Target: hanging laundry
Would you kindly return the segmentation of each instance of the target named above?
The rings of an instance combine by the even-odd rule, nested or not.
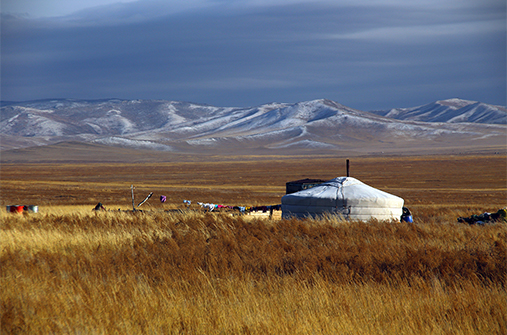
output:
[[[201,206],[205,210],[210,211],[225,209],[229,209],[236,210],[242,213],[247,213],[261,211],[265,213],[269,211],[271,215],[273,210],[281,210],[281,204],[274,205],[268,206],[233,206],[218,204],[205,203],[201,202],[196,203]],[[188,200],[184,200],[183,202],[188,205],[192,202]]]

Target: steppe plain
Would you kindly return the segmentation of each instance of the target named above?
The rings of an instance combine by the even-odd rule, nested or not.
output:
[[[34,154],[28,159],[3,154],[1,169],[0,273],[1,333],[157,333],[212,334],[231,333],[254,334],[337,334],[422,334],[503,334],[507,332],[507,254],[507,226],[504,222],[480,227],[456,222],[456,217],[495,211],[507,205],[507,157],[503,151],[485,153],[341,157],[328,155],[215,156],[209,155],[191,156],[144,152],[127,152],[118,160],[121,150],[104,154],[104,148],[94,148],[95,154],[53,156],[53,160]],[[228,213],[205,213],[198,211],[197,201],[236,206],[279,205],[287,181],[308,178],[328,179],[345,175],[345,158],[350,158],[350,175],[369,185],[402,197],[414,216],[414,224],[390,222],[346,222],[329,217],[318,220],[283,220],[259,216],[232,216]],[[5,206],[15,204],[39,205],[39,214],[7,215]],[[130,185],[135,185],[136,204],[152,191],[155,196],[142,206],[143,213],[132,214],[117,211],[132,209]],[[183,208],[183,200],[192,200],[195,211],[181,213],[170,210]],[[99,201],[111,212],[92,213],[91,209]],[[158,200],[160,194],[168,198],[164,204]]]

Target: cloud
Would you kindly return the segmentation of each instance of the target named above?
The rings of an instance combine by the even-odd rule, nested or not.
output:
[[[20,13],[24,14],[29,17],[35,18],[52,17],[58,17],[65,16],[84,9],[94,7],[102,6],[110,4],[132,2],[138,0],[68,0],[64,1],[60,0],[2,0],[2,13],[9,13],[13,14]]]
[[[410,26],[382,27],[348,33],[327,34],[321,35],[321,38],[336,39],[340,39],[372,41],[383,41],[389,43],[402,43],[407,44],[422,43],[420,41],[433,42],[437,39],[446,38],[450,38],[482,34],[501,33],[505,28],[505,21],[499,20],[494,21],[478,22],[474,24],[460,22],[458,23]]]
[[[3,17],[2,22],[2,100],[22,100],[59,97],[80,98],[130,98],[184,100],[227,106],[246,106],[272,101],[293,102],[318,98],[329,98],[358,109],[412,106],[454,96],[497,104],[505,104],[505,14],[493,2],[423,1],[372,1],[368,7],[365,2],[325,1],[314,3],[277,0],[227,1],[194,0],[185,2],[173,1],[144,0],[89,8],[56,19]]]
[[[244,77],[230,77],[226,78],[220,78],[194,82],[184,83],[177,86],[185,86],[192,89],[197,89],[230,90],[232,91],[238,90],[267,89],[290,88],[298,86],[295,82],[287,80],[282,80],[275,78],[266,78]]]

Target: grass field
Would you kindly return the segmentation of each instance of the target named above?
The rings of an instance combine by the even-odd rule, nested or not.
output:
[[[131,208],[131,198],[130,185],[136,185],[136,199],[140,201],[151,191],[157,197],[162,194],[167,196],[167,204],[151,200],[145,204],[145,208],[156,209],[166,209],[171,205],[180,205],[184,199],[197,201],[238,205],[262,205],[279,203],[285,192],[285,182],[306,178],[329,179],[346,175],[345,160],[331,157],[308,157],[302,158],[262,157],[240,158],[225,160],[212,159],[199,162],[180,162],[125,164],[2,164],[0,185],[1,189],[0,205],[32,204],[48,208],[63,205],[94,205],[99,201],[112,210],[119,206],[124,209]],[[350,164],[351,175],[369,185],[404,198],[408,206],[471,205],[478,204],[488,210],[505,205],[507,182],[507,158],[503,155],[484,156],[435,156],[368,158],[352,158]]]
[[[471,226],[457,222],[456,217],[495,211],[507,205],[507,160],[505,156],[488,156],[355,158],[351,162],[351,175],[370,185],[402,197],[414,215],[414,224],[390,222],[345,222],[329,216],[318,220],[281,220],[276,217],[232,216],[226,213],[164,212],[182,206],[182,199],[236,205],[270,205],[279,203],[287,181],[304,178],[330,179],[345,174],[345,161],[327,157],[214,160],[199,162],[172,162],[152,164],[42,164],[1,165],[1,205],[32,204],[41,206],[38,214],[16,215],[1,212],[0,231],[1,333],[237,334],[507,334],[507,225],[503,223],[481,226]],[[152,191],[155,196],[143,206],[145,213],[108,212],[92,213],[91,209],[99,200],[109,209],[131,209],[130,184],[136,185],[136,202]],[[163,204],[157,198],[165,194],[169,200]]]

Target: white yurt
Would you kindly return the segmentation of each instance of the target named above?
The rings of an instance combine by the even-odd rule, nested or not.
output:
[[[366,221],[372,218],[380,220],[400,220],[404,203],[403,199],[367,185],[356,179],[351,177],[338,177],[311,188],[294,193],[288,194],[282,197],[282,218],[286,219],[294,217],[298,218],[311,217],[316,217],[327,213],[332,214],[340,215],[346,219],[361,220]]]

